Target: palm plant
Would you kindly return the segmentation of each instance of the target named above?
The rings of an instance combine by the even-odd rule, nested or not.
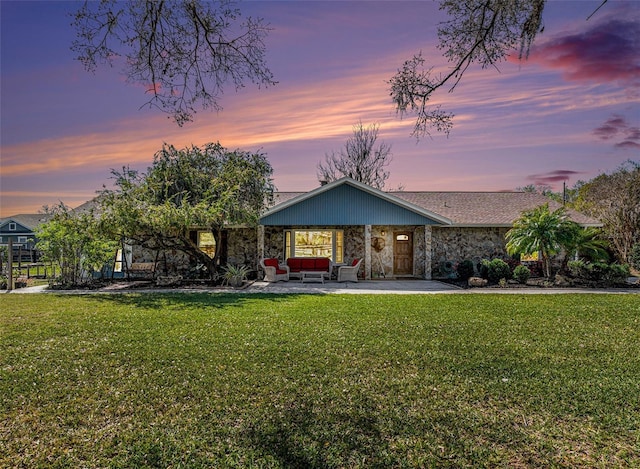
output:
[[[513,227],[506,234],[507,243],[506,247],[509,254],[519,254],[530,255],[540,251],[542,257],[546,278],[551,276],[550,260],[552,256],[556,255],[568,240],[575,224],[567,218],[566,210],[562,207],[552,212],[547,203],[531,210],[522,212],[521,216],[515,220]]]
[[[583,228],[575,223],[569,223],[561,229],[565,232],[561,233],[562,243],[562,247],[565,253],[562,263],[561,271],[566,271],[567,266],[569,259],[577,255],[583,256],[595,261],[607,261],[609,257],[607,252],[608,242],[601,237],[601,230],[593,227]]]

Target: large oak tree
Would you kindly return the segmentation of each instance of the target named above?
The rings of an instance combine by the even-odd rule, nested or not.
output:
[[[240,11],[231,0],[206,1],[198,0],[103,0],[87,2],[75,13],[73,25],[78,35],[71,48],[88,71],[95,71],[100,63],[121,65],[123,74],[130,83],[143,85],[150,97],[146,105],[158,108],[167,113],[180,125],[192,120],[199,107],[221,109],[219,101],[226,86],[233,86],[236,90],[249,82],[264,86],[275,84],[272,73],[266,66],[264,41],[270,29],[262,19],[247,18],[243,21]]]
[[[476,64],[484,68],[495,67],[512,53],[517,53],[520,59],[527,58],[531,46],[539,33],[543,30],[543,16],[546,0],[440,0],[440,9],[446,13],[448,19],[440,24],[438,30],[438,47],[449,62],[450,66],[445,73],[437,73],[420,53],[405,62],[390,80],[390,95],[398,113],[402,116],[408,113],[415,115],[415,124],[412,134],[418,138],[430,134],[431,129],[448,134],[452,127],[453,114],[442,110],[440,106],[431,105],[430,100],[439,89],[453,91],[471,65]],[[603,0],[598,8],[608,1]]]
[[[640,242],[640,162],[629,161],[610,174],[602,174],[586,183],[580,185],[577,197],[573,204],[575,208],[603,222],[603,230],[618,260],[624,263],[628,262],[634,244]]]
[[[231,152],[219,144],[206,144],[202,149],[195,146],[179,150],[167,144],[155,156],[152,166],[143,174],[125,167],[122,171],[113,171],[115,179],[115,189],[104,190],[101,197],[103,226],[116,238],[154,250],[174,249],[185,253],[198,263],[205,266],[212,279],[218,270],[222,231],[228,225],[246,224],[256,226],[260,215],[272,201],[274,188],[271,178],[272,168],[264,154],[236,150]],[[191,237],[189,232],[195,228],[211,231],[216,243],[216,249],[213,257],[201,250]]]

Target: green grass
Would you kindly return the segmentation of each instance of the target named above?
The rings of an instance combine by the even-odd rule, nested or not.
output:
[[[640,467],[640,297],[636,295],[280,295],[268,296],[189,294],[71,296],[73,295],[0,295],[0,467],[602,467]]]

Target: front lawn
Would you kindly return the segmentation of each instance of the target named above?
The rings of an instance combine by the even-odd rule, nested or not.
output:
[[[0,295],[0,467],[306,467],[640,467],[640,297],[636,295],[233,295],[191,294],[67,295]]]

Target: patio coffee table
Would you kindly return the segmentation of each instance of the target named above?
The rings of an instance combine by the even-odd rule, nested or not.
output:
[[[320,280],[324,285],[324,276],[327,272],[319,271],[301,271],[301,283],[304,283],[306,279],[307,280]]]

